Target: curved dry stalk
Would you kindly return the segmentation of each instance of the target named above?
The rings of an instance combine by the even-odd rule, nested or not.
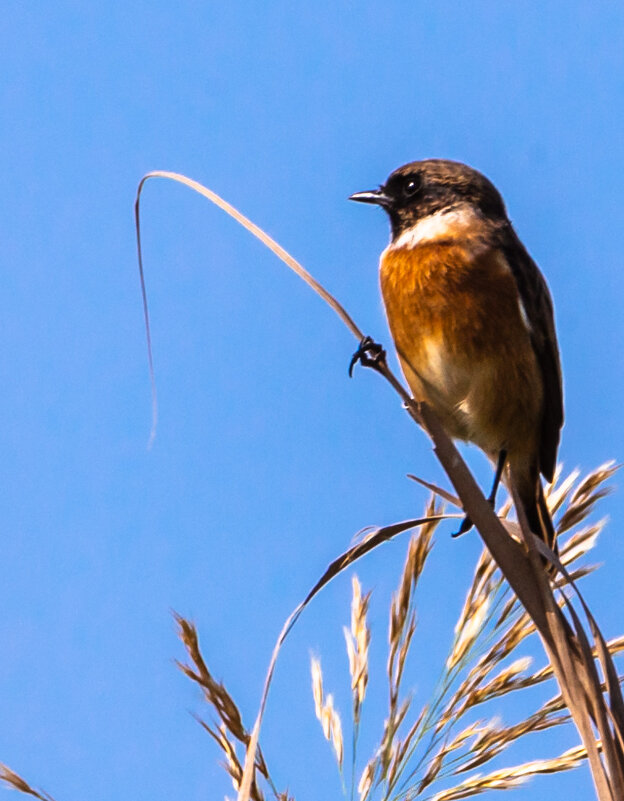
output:
[[[235,220],[268,248],[332,308],[345,325],[358,340],[362,340],[364,335],[344,308],[309,272],[270,236],[243,214],[213,191],[196,181],[176,172],[156,170],[148,173],[141,180],[138,185],[135,203],[135,222],[137,241],[137,250],[147,344],[152,395],[152,425],[149,442],[150,446],[155,437],[158,418],[158,407],[152,349],[150,323],[142,255],[140,227],[140,200],[143,187],[148,180],[155,178],[164,178],[184,185],[206,198]]]

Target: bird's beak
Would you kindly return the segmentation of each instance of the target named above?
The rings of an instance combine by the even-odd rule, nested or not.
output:
[[[392,200],[387,194],[386,195],[381,187],[380,189],[368,191],[358,192],[350,196],[349,199],[355,201],[366,203],[379,205],[383,207],[387,207],[391,204]]]

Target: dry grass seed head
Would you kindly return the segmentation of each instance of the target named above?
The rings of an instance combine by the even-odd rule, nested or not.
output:
[[[334,713],[331,718],[331,741],[333,746],[336,759],[339,767],[342,768],[344,753],[344,745],[343,741],[341,721],[338,714],[334,709]]]
[[[432,546],[432,537],[439,521],[433,521],[422,526],[419,532],[411,538],[405,563],[398,590],[393,596],[390,609],[389,640],[389,650],[387,668],[391,689],[391,706],[395,705],[405,661],[416,626],[416,616],[412,606],[413,594]],[[436,504],[436,500],[433,496],[428,503],[426,512],[429,517],[441,511]]]
[[[578,767],[586,756],[585,749],[580,746],[567,751],[559,757],[548,760],[539,760],[530,762],[514,767],[495,771],[485,776],[477,775],[469,778],[460,784],[436,794],[430,801],[456,801],[483,793],[492,790],[501,790],[512,789],[525,782],[528,778],[540,774],[546,774],[565,771]]]
[[[181,639],[186,648],[187,652],[195,666],[195,671],[187,665],[178,663],[179,668],[203,689],[206,700],[213,706],[219,718],[235,738],[246,745],[249,740],[249,735],[243,725],[240,713],[235,703],[223,684],[215,680],[208,669],[201,654],[197,632],[194,625],[180,616],[176,616]]]
[[[436,755],[440,764],[451,750],[455,750],[469,737],[475,735],[475,739],[464,759],[454,769],[455,774],[464,773],[488,762],[501,753],[512,743],[521,737],[532,732],[541,731],[557,726],[570,720],[569,714],[560,715],[556,714],[565,708],[561,696],[557,696],[524,720],[510,726],[501,726],[496,719],[486,724],[479,722],[468,727],[449,744],[442,747],[440,754]],[[498,688],[493,688],[493,693],[497,695],[527,686],[531,676],[513,681],[514,686],[508,686],[503,680]],[[475,699],[473,703],[464,703],[451,717],[447,717],[446,724],[464,713],[468,707],[487,700],[486,698]],[[431,782],[436,777],[432,775]]]
[[[544,494],[551,516],[554,516],[569,497],[574,485],[580,476],[580,470],[576,468],[560,483],[562,465],[558,464],[552,484],[544,486]]]
[[[234,790],[239,792],[243,772],[243,768],[238,758],[236,751],[235,743],[229,739],[227,728],[222,724],[215,730],[200,720],[200,723],[219,745],[225,756],[225,761],[220,763],[231,778]],[[255,777],[252,782],[250,793],[250,798],[254,801],[264,801],[264,796],[257,783]],[[268,778],[268,773],[263,771],[263,775]]]
[[[580,483],[573,493],[570,502],[571,505],[583,501],[588,497],[592,496],[601,485],[610,480],[617,471],[619,467],[614,460],[609,460],[596,468],[587,475]]]
[[[577,525],[589,515],[597,501],[607,495],[612,489],[601,486],[605,482],[611,478],[618,468],[615,462],[611,461],[602,465],[585,477],[571,494],[568,507],[562,516],[557,527],[558,533],[562,533]]]
[[[381,744],[379,748],[379,760],[381,779],[387,778],[390,767],[397,751],[399,739],[398,734],[399,729],[405,718],[410,707],[411,699],[408,698],[398,707],[391,709],[390,713],[384,724],[384,730]]]
[[[526,685],[527,676],[523,675],[530,665],[532,661],[530,657],[523,657],[516,660],[483,685],[478,680],[464,696],[463,703],[454,711],[454,717],[458,717],[469,709],[475,706],[522,688]]]
[[[324,695],[323,690],[322,673],[320,661],[316,658],[311,658],[311,666],[312,688],[315,707],[315,712],[317,719],[321,720],[323,704],[323,699]]]
[[[391,646],[399,638],[403,627],[407,618],[412,598],[412,593],[415,588],[431,549],[431,540],[436,524],[430,523],[421,527],[420,531],[411,538],[405,563],[397,593],[393,596],[391,608],[391,617],[389,638]],[[437,513],[435,503],[431,502],[427,509],[427,515]]]
[[[436,730],[439,731],[461,712],[465,711],[471,706],[481,703],[489,697],[487,687],[493,691],[498,688],[498,682],[504,679],[509,669],[522,668],[523,660],[518,660],[508,669],[503,670],[493,681],[493,687],[485,683],[492,670],[513,652],[529,635],[535,631],[535,626],[525,611],[504,631],[502,635],[477,662],[457,689],[436,725]],[[505,692],[524,688],[538,683],[553,675],[548,666],[532,676],[508,676],[511,684]]]
[[[339,767],[342,767],[344,750],[343,745],[341,721],[338,714],[333,705],[333,696],[328,694],[322,709],[320,721],[323,731],[325,737],[332,745]]]
[[[482,721],[472,723],[460,732],[449,742],[445,742],[440,748],[429,763],[427,770],[418,787],[417,795],[419,794],[436,780],[448,756],[449,756],[464,746],[471,737],[474,737],[487,728]]]
[[[569,568],[575,561],[584,556],[595,547],[599,535],[607,522],[607,518],[603,518],[595,524],[586,527],[574,533],[564,543],[560,542],[560,557],[563,564]],[[499,627],[511,614],[515,610],[519,609],[519,602],[515,596],[511,595],[505,603],[495,624],[495,628]],[[570,574],[573,581],[580,579],[597,569],[597,565],[582,565]],[[559,588],[567,585],[568,581],[564,576],[558,576],[553,584],[554,588]],[[574,481],[578,477],[578,471],[570,476]],[[568,493],[570,488],[568,485]]]
[[[400,767],[417,734],[428,711],[428,707],[424,706],[421,711],[403,739],[397,739],[397,746],[393,762],[390,768],[390,775],[394,776]]]
[[[364,700],[368,681],[368,650],[370,642],[370,631],[367,624],[367,615],[370,599],[370,592],[362,597],[361,586],[357,576],[353,576],[352,583],[351,628],[350,630],[345,627],[344,632],[346,643],[354,702],[356,719],[359,715],[359,709]]]
[[[472,610],[476,600],[485,593],[489,594],[494,574],[497,569],[496,565],[487,549],[483,548],[475,569],[472,582],[467,594],[466,598],[455,629],[456,634],[460,631],[466,621],[471,615]]]
[[[470,614],[462,621],[462,625],[457,632],[456,639],[453,649],[447,663],[447,670],[451,671],[456,665],[458,665],[476,641],[483,628],[483,624],[489,611],[491,600],[489,596],[483,593],[476,597],[471,605]]]
[[[595,524],[590,526],[585,527],[574,533],[561,547],[561,561],[567,567],[586,554],[595,547],[598,537],[607,522],[607,518],[603,518]]]
[[[490,608],[491,601],[503,583],[501,574],[488,551],[485,547],[482,551],[474,573],[473,578],[455,628],[455,640],[452,651],[447,663],[447,669],[450,670],[458,664],[475,642],[478,635],[482,628]]]
[[[527,613],[523,612],[514,620],[491,647],[480,661],[485,669],[489,668],[488,672],[492,668],[498,664],[515,650],[519,644],[523,642],[527,637],[535,631],[535,626]]]
[[[359,796],[359,801],[365,801],[369,793],[372,788],[375,776],[377,761],[374,756],[366,765],[361,775],[357,788]]]
[[[495,757],[510,744],[526,734],[551,728],[566,721],[570,716],[558,717],[554,714],[554,705],[546,705],[539,710],[523,720],[510,726],[501,726],[495,723],[485,728],[480,732],[472,745],[471,751],[473,756],[469,761],[458,769],[458,773],[474,769]]]
[[[344,747],[340,717],[334,707],[332,694],[324,695],[321,664],[317,658],[311,658],[311,665],[312,685],[316,717],[320,722],[325,739],[331,743],[338,764],[341,769],[344,755]]]
[[[47,792],[41,790],[37,790],[31,786],[20,776],[5,765],[0,763],[0,781],[4,782],[8,787],[24,794],[29,795],[42,801],[55,801]]]
[[[517,597],[511,594],[505,603],[494,625],[495,629],[499,628],[510,616],[515,611],[519,610],[519,603]]]
[[[225,765],[226,769],[232,778],[234,788],[237,792],[240,787],[240,782],[242,775],[242,767],[236,753],[235,746],[227,736],[227,730],[221,723],[215,738],[219,743],[226,757],[226,761]]]
[[[395,707],[398,700],[403,673],[406,661],[414,634],[416,629],[416,618],[415,613],[411,613],[407,627],[404,630],[403,636],[398,643],[398,654],[395,648],[391,655],[392,660],[388,665],[388,674],[390,686],[390,692],[391,710]]]

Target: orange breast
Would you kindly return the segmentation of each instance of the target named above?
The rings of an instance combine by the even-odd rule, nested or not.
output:
[[[382,293],[390,327],[406,378],[415,397],[431,403],[452,436],[476,442],[490,454],[503,447],[520,447],[522,438],[531,437],[531,448],[541,410],[542,397],[541,380],[529,333],[520,311],[518,291],[509,267],[499,251],[474,247],[470,241],[445,240],[402,249],[388,248],[382,256],[380,276]]]

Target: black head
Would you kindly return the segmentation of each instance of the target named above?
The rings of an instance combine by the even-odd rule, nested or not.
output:
[[[378,190],[356,193],[349,199],[378,205],[386,210],[390,218],[394,237],[414,225],[417,221],[437,212],[449,210],[464,205],[472,205],[485,217],[496,221],[507,220],[503,200],[493,184],[479,172],[459,162],[437,159],[432,159],[407,164],[394,171]]]

